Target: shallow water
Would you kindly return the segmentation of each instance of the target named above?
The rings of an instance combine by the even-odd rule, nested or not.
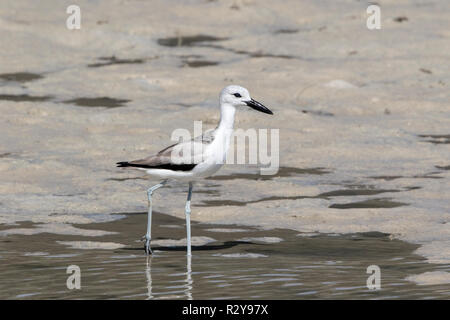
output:
[[[124,105],[126,103],[130,101],[131,100],[121,99],[117,99],[108,97],[104,97],[92,98],[82,97],[84,98],[80,98],[64,101],[64,103],[73,104],[84,107],[104,107],[111,108],[120,107]]]
[[[26,94],[13,95],[11,94],[0,94],[0,100],[8,101],[23,102],[38,102],[47,101],[51,99],[53,97],[49,96],[33,96]]]
[[[113,56],[109,57],[99,57],[97,60],[100,62],[89,64],[88,63],[88,67],[93,68],[108,66],[112,65],[125,64],[141,64],[145,62],[145,60],[143,59],[121,59],[114,57],[116,56]]]
[[[5,81],[9,81],[18,82],[22,83],[39,79],[43,78],[43,76],[39,74],[27,72],[18,72],[16,73],[10,73],[0,74],[0,79]]]
[[[79,226],[85,229],[102,230],[116,233],[94,238],[43,233],[28,236],[11,234],[0,240],[0,299],[222,299],[226,298],[243,299],[411,299],[450,298],[450,289],[448,285],[420,286],[405,280],[406,276],[432,270],[449,270],[449,266],[432,267],[412,251],[418,247],[399,240],[390,240],[388,235],[376,232],[361,234],[303,234],[288,230],[262,230],[254,228],[193,223],[193,236],[211,242],[193,247],[193,256],[189,260],[185,254],[185,246],[177,244],[176,239],[182,239],[185,233],[183,220],[162,214],[154,213],[154,256],[145,256],[142,243],[138,240],[145,230],[146,213],[120,214],[121,219],[110,222]],[[367,275],[366,270],[369,265],[378,265],[381,269],[381,290],[369,290],[366,286]],[[66,286],[67,277],[66,270],[69,265],[78,265],[81,270],[81,289],[68,290]],[[125,246],[117,249],[79,249],[80,247],[99,246],[98,242]],[[32,223],[23,223],[19,228],[30,228]]]

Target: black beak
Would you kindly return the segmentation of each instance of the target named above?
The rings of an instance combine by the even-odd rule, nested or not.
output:
[[[244,102],[248,105],[246,106],[248,106],[256,110],[264,113],[273,115],[273,112],[266,107],[264,105],[253,99]]]

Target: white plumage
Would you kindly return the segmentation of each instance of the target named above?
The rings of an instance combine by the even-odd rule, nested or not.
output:
[[[175,179],[189,182],[189,189],[186,207],[187,242],[187,254],[191,255],[190,228],[190,201],[192,193],[193,181],[210,176],[219,170],[225,163],[230,142],[233,131],[236,108],[247,106],[257,110],[269,114],[273,114],[270,110],[260,103],[250,97],[249,91],[241,86],[231,85],[224,88],[220,95],[220,121],[216,129],[207,132],[201,136],[188,141],[184,141],[170,146],[162,150],[156,154],[143,159],[126,162],[118,162],[118,167],[129,167],[145,171],[150,176],[165,180],[147,190],[149,200],[148,221],[145,249],[148,254],[150,254],[152,201],[151,196],[154,191],[164,185],[168,179]]]

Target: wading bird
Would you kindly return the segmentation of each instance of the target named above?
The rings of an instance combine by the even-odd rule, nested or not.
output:
[[[160,183],[153,186],[147,190],[148,202],[148,214],[147,231],[145,237],[145,250],[147,254],[153,253],[150,248],[151,236],[152,208],[152,195],[154,191],[166,184],[169,179],[174,179],[188,182],[189,188],[185,210],[187,238],[187,256],[191,255],[190,205],[194,181],[210,176],[220,169],[225,162],[233,129],[236,109],[247,106],[267,114],[273,114],[267,107],[251,98],[247,89],[236,85],[229,85],[222,90],[220,96],[220,121],[217,128],[189,141],[184,141],[170,146],[162,150],[155,155],[143,159],[126,162],[117,162],[118,167],[129,167],[145,171],[151,177],[162,179]]]

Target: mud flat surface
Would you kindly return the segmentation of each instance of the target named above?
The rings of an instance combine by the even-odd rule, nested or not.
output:
[[[46,252],[46,248],[32,238],[47,237],[50,251],[66,250],[56,237],[93,241],[106,234],[89,226],[113,222],[119,217],[114,213],[146,211],[145,189],[159,181],[148,181],[139,172],[115,169],[115,162],[145,157],[168,146],[173,129],[184,128],[193,131],[193,120],[201,120],[205,130],[215,126],[219,118],[217,97],[220,90],[228,84],[239,84],[248,88],[254,97],[275,112],[271,117],[250,111],[238,111],[235,128],[280,129],[280,171],[274,176],[261,176],[257,167],[230,165],[223,168],[216,176],[195,185],[192,206],[192,219],[200,223],[231,225],[235,228],[257,227],[270,234],[276,230],[325,235],[336,234],[345,239],[350,235],[379,232],[394,240],[383,244],[402,243],[421,259],[424,268],[401,270],[409,276],[409,282],[450,286],[448,267],[450,263],[450,170],[449,130],[450,126],[449,88],[450,80],[450,1],[381,1],[382,28],[373,32],[366,28],[366,1],[287,1],[282,4],[270,1],[150,1],[78,1],[82,15],[81,30],[68,30],[66,8],[51,1],[37,2],[21,0],[0,2],[0,37],[5,45],[0,52],[0,191],[1,263],[20,252],[19,247],[36,246],[23,252]],[[155,194],[155,210],[182,219],[187,185],[171,183]],[[140,256],[126,261],[139,264],[142,273],[146,266]],[[286,253],[289,241],[271,245]],[[20,281],[0,274],[0,282]],[[223,259],[240,266],[247,261]],[[118,247],[120,255],[135,254]],[[152,266],[169,261],[152,259]],[[205,259],[219,259],[201,251]],[[270,255],[255,260],[271,262]],[[110,235],[108,242],[122,243]],[[50,265],[45,257],[32,256]],[[100,261],[109,261],[109,257],[98,255]],[[324,248],[320,259],[331,253]],[[183,252],[169,252],[179,258]],[[199,265],[193,257],[193,271]],[[186,264],[174,263],[179,269]],[[308,245],[315,246],[313,237]]]

